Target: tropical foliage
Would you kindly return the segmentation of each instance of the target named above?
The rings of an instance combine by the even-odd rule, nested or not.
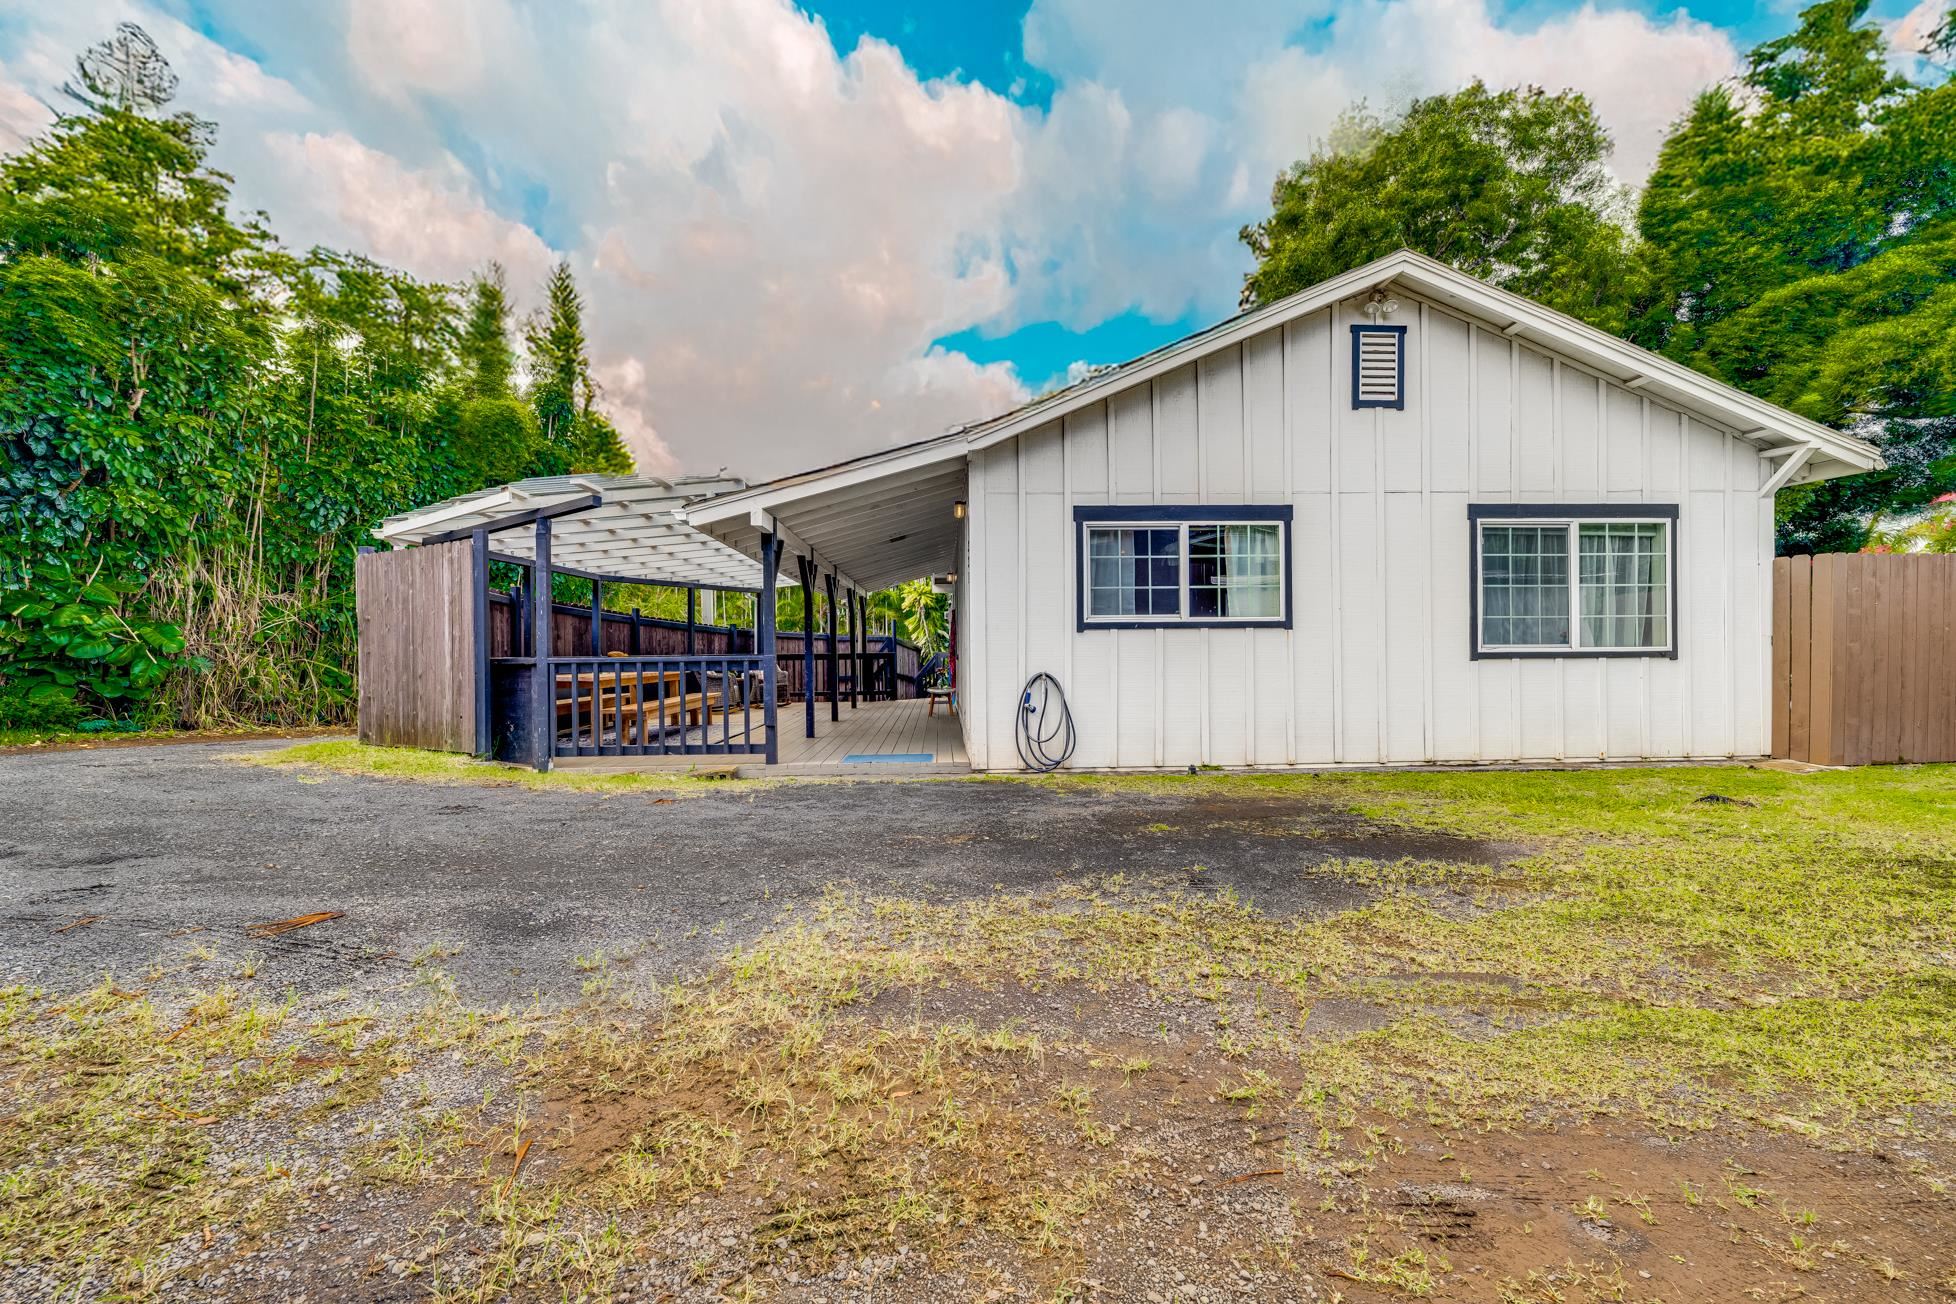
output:
[[[1258,260],[1244,285],[1244,304],[1272,301],[1403,247],[1419,250],[1508,289],[1612,329],[1623,329],[1634,307],[1639,286],[1631,236],[1624,224],[1630,209],[1627,195],[1605,167],[1612,142],[1585,98],[1571,91],[1553,95],[1536,88],[1492,92],[1477,81],[1459,92],[1418,100],[1390,124],[1361,104],[1343,114],[1325,146],[1277,178],[1271,216],[1241,233]]]
[[[529,474],[631,469],[617,432],[595,406],[576,287],[566,265],[549,276],[543,311],[526,327],[532,383],[522,390],[504,273],[492,264],[466,288],[423,282],[353,254],[286,250],[262,224],[231,215],[230,178],[207,164],[215,127],[186,113],[165,113],[177,80],[141,30],[128,25],[77,61],[74,110],[0,167],[0,724],[59,724],[90,713],[195,725],[344,719],[353,700],[351,574],[355,548],[375,521],[400,508]]]
[[[1736,84],[1707,88],[1665,142],[1655,170],[1634,207],[1603,169],[1611,144],[1582,96],[1525,90],[1491,93],[1479,85],[1418,101],[1389,123],[1358,106],[1321,149],[1277,179],[1271,217],[1243,232],[1258,264],[1245,282],[1245,302],[1264,302],[1403,246],[1416,248],[1813,418],[1876,442],[1889,470],[1782,492],[1778,507],[1782,551],[1862,548],[1894,515],[1915,513],[1956,487],[1956,83],[1949,76],[1956,24],[1946,22],[1921,51],[1916,80],[1897,73],[1883,31],[1866,19],[1867,0],[1824,0],[1801,13],[1797,29],[1754,50]]]

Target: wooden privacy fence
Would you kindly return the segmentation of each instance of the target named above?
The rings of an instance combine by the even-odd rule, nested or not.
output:
[[[355,559],[356,617],[358,627],[359,735],[362,742],[460,752],[477,751],[478,619],[471,543],[464,540],[388,552],[363,552]]]
[[[1776,559],[1773,564],[1772,754],[1827,766],[1956,761],[1956,662],[1951,640],[1956,631],[1956,555],[1824,554]]]
[[[642,616],[635,621],[629,614],[607,610],[601,612],[601,650],[635,656],[752,655],[756,633],[751,629],[705,624],[695,625],[690,648],[685,622]],[[921,697],[918,674],[922,659],[918,647],[886,634],[870,634],[864,638],[865,668],[859,694],[876,699]],[[552,612],[552,656],[569,657],[592,655],[590,608],[555,602]],[[802,632],[780,629],[776,635],[779,701],[800,701],[806,696]],[[518,623],[509,594],[492,590],[489,597],[488,632],[492,657],[516,656]],[[830,640],[825,632],[816,632],[815,692],[824,697],[831,691],[827,658]],[[843,677],[852,675],[853,642],[845,633],[834,639]]]

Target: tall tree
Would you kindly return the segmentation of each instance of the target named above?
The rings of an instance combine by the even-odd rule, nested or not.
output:
[[[1326,143],[1277,178],[1272,215],[1240,233],[1257,260],[1242,289],[1245,306],[1279,298],[1405,246],[1608,329],[1622,330],[1632,314],[1641,283],[1625,195],[1605,166],[1612,142],[1587,101],[1574,91],[1552,94],[1537,88],[1490,91],[1478,81],[1457,92],[1416,100],[1398,119],[1381,119],[1359,104],[1345,114]]]
[[[0,725],[57,723],[101,711],[195,724],[343,720],[353,698],[351,579],[354,546],[383,515],[528,470],[535,453],[527,404],[505,396],[517,433],[500,448],[470,428],[456,294],[357,257],[319,249],[298,257],[229,211],[230,179],[207,164],[214,128],[188,115],[158,113],[175,79],[147,39],[126,31],[81,61],[83,112],[61,116],[46,134],[0,164]]]
[[[1634,328],[1638,341],[1803,414],[1874,440],[1890,463],[1888,471],[1784,491],[1778,503],[1781,548],[1794,551],[1856,549],[1886,517],[1916,511],[1956,485],[1956,90],[1944,70],[1924,84],[1896,74],[1883,32],[1866,20],[1867,0],[1824,0],[1802,12],[1797,30],[1754,49],[1737,87],[1707,90],[1665,144],[1642,199],[1638,218],[1654,274],[1653,309]],[[1946,23],[1924,54],[1947,54]]]
[[[149,34],[136,23],[124,22],[118,25],[111,37],[77,56],[75,81],[63,84],[64,92],[92,109],[142,113],[154,112],[174,98],[179,80]]]
[[[615,427],[596,410],[596,388],[591,376],[582,316],[582,302],[567,260],[556,265],[545,283],[545,309],[529,324],[528,341],[532,378],[531,398],[544,443],[568,470],[629,474],[634,464]]]
[[[510,335],[510,311],[504,268],[493,261],[469,284],[468,309],[459,348],[468,394],[473,398],[507,398],[516,358]]]
[[[531,367],[532,401],[545,439],[570,454],[578,416],[590,403],[587,345],[582,323],[582,302],[568,261],[561,261],[554,267],[545,283],[545,304],[541,314],[531,319],[527,341]]]

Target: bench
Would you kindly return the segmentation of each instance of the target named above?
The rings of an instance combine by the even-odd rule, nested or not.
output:
[[[663,701],[650,695],[643,702],[606,705],[602,724],[609,726],[621,714],[637,717],[633,735],[635,741],[642,742],[649,723],[656,721],[661,728],[677,726],[687,727],[711,725],[713,714],[723,706],[720,693],[696,693],[668,696]]]

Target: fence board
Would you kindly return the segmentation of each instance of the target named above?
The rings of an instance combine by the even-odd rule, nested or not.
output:
[[[1790,652],[1792,641],[1790,578],[1792,558],[1778,557],[1772,561],[1772,691],[1770,695],[1771,722],[1770,745],[1774,756],[1788,756],[1790,745],[1790,691],[1783,686],[1791,683]]]
[[[1810,711],[1812,639],[1811,602],[1812,558],[1804,556],[1790,558],[1791,566],[1789,577],[1792,641],[1789,657],[1791,678],[1785,692],[1790,704],[1790,756],[1809,757],[1812,751],[1809,724]]]
[[[1956,555],[1829,554],[1777,559],[1773,567],[1773,754],[1821,764],[1923,763],[1956,761],[1956,659],[1944,654],[1956,629]]]
[[[359,736],[363,742],[461,752],[474,751],[477,660],[475,651],[471,543],[462,541],[385,553],[360,554],[356,563],[356,619],[358,624]]]
[[[1823,554],[1812,558],[1810,690],[1810,749],[1818,764],[1839,764],[1834,721],[1835,662],[1841,630],[1836,620],[1835,600],[1839,554]]]

